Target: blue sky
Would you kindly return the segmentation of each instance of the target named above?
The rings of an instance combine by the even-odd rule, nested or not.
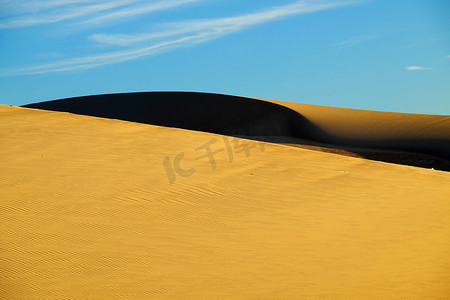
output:
[[[444,0],[300,0],[109,0],[0,0],[0,103],[17,105],[76,96],[109,93],[147,91],[194,91],[219,93],[333,106],[388,111],[441,114],[450,114],[450,1]]]

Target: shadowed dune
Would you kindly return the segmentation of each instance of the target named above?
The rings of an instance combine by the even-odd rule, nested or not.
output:
[[[273,103],[279,104],[299,112],[314,125],[309,133],[315,140],[337,145],[365,147],[388,150],[401,150],[436,155],[447,160],[450,160],[450,116],[385,112],[342,108],[330,107],[281,101],[267,100]],[[364,152],[371,152],[366,149]]]
[[[226,135],[255,136],[289,136],[303,138],[308,138],[309,126],[307,120],[293,110],[280,105],[255,99],[215,94],[179,92],[148,92],[146,93],[134,93],[98,95],[57,100],[25,105],[24,107],[67,112],[92,116],[110,118],[155,125],[201,131]]]
[[[371,159],[450,171],[450,116],[445,116],[393,113],[336,108],[280,101],[266,100],[216,94],[185,92],[146,92],[87,96],[29,104],[24,107],[67,112],[78,114],[193,130],[287,144],[308,144],[325,148],[338,148]]]

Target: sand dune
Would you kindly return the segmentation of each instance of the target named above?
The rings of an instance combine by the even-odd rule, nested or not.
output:
[[[329,107],[289,102],[268,100],[269,101],[292,109],[300,113],[314,125],[314,132],[309,134],[316,140],[338,145],[369,147],[379,149],[393,149],[432,154],[439,156],[447,160],[450,160],[450,116],[398,113],[372,111]]]
[[[24,107],[69,112],[79,114],[123,120],[163,126],[180,128],[262,140],[269,142],[293,144],[307,144],[324,147],[339,148],[371,158],[444,170],[450,171],[450,116],[424,115],[369,111],[328,107],[288,102],[256,99],[216,94],[176,92],[137,93],[102,95],[73,98],[31,104]],[[401,160],[402,155],[409,155],[410,160]],[[378,150],[391,151],[388,156]],[[369,155],[374,151],[378,151],[377,155]],[[404,152],[397,155],[398,150]]]
[[[401,148],[413,141],[414,148],[445,157],[447,152],[446,135],[447,117],[367,113],[374,119],[345,115],[348,110],[325,108],[321,111],[314,106],[233,98],[219,96],[213,106],[206,94],[200,106],[185,104],[174,94],[159,94],[180,106],[166,106],[162,100],[147,108],[147,95],[141,94],[110,102],[101,97],[83,98],[76,102],[65,100],[44,104],[43,108],[71,111],[74,104],[81,113],[100,112],[109,103],[107,117],[121,120],[0,105],[1,204],[0,209],[0,297],[7,299],[116,299],[120,298],[133,299],[318,299],[446,299],[450,293],[450,222],[450,173],[428,169],[369,160],[271,143],[235,138],[229,135],[288,137],[307,141],[326,132],[324,139],[351,139],[350,143],[374,142],[370,136],[382,141],[403,140]],[[156,125],[180,125],[173,113],[184,113],[187,119],[179,122],[199,131],[144,124],[149,116]],[[389,130],[392,118],[411,126],[411,132],[403,128],[394,133]],[[379,131],[371,127],[376,118],[380,118]],[[223,103],[217,114],[213,114],[216,103]],[[322,131],[314,132],[307,124],[313,124]],[[364,126],[354,131],[356,122]],[[223,135],[207,132],[217,130]],[[414,121],[402,120],[406,116]],[[256,109],[252,114],[247,109]]]
[[[295,111],[280,105],[261,100],[215,94],[174,92],[150,92],[148,93],[138,93],[99,95],[65,99],[31,104],[24,107],[69,112],[79,114],[123,120],[148,124],[187,129],[229,135],[254,135],[307,137],[307,130],[308,122]]]

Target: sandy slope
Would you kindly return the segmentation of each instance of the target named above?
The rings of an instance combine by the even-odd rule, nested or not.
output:
[[[359,146],[410,150],[412,151],[435,154],[450,161],[450,116],[384,112],[330,107],[283,101],[265,100],[291,109],[302,114],[307,119],[316,126],[313,134],[317,140],[333,143]]]
[[[444,299],[450,295],[450,201],[450,173],[385,163],[278,145],[252,142],[248,155],[230,139],[215,134],[61,113],[6,106],[0,106],[0,190],[0,284],[3,298],[86,298],[95,299],[136,298],[294,299],[302,298],[341,299],[381,298],[418,299]],[[184,177],[179,174],[171,185],[164,166],[165,159],[171,163],[183,154],[180,169],[196,169],[192,175]],[[196,159],[207,152],[201,147],[211,142],[212,151],[223,149],[214,156],[216,165],[214,170],[207,157]],[[228,153],[227,142],[236,147]]]
[[[316,146],[344,150],[368,158],[385,161],[450,171],[450,116],[426,115],[381,112],[328,107],[280,101],[265,100],[218,94],[187,92],[143,92],[141,93],[128,93],[97,95],[63,99],[30,104],[25,107],[68,112],[85,115],[109,118],[149,124],[243,137],[272,142]]]

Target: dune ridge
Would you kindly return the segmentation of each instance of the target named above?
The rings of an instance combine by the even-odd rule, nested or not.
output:
[[[196,159],[205,153],[201,146],[211,142],[214,152],[224,147],[225,139],[235,140],[223,135],[58,112],[6,106],[0,106],[0,157],[1,161],[0,184],[2,195],[0,202],[0,298],[11,299],[180,299],[299,299],[445,299],[450,293],[450,272],[449,173],[337,155],[277,144],[252,141],[236,138],[237,143],[255,143],[248,154],[234,149],[232,162],[225,149],[215,155],[217,167],[213,169],[208,158]],[[179,153],[183,153],[182,170],[193,168],[197,171],[189,176],[178,175],[174,184],[169,182],[163,162],[168,157],[172,163]]]
[[[23,107],[60,111],[92,116],[109,118],[155,125],[208,132],[229,135],[256,136],[260,135],[279,136],[307,137],[307,122],[297,112],[280,105],[255,99],[215,94],[182,92],[148,92],[144,93],[132,93],[97,95],[64,99],[30,104]]]
[[[98,95],[72,98],[29,104],[24,107],[66,112],[171,127],[256,139],[271,142],[302,145],[306,144],[322,147],[314,149],[338,148],[367,158],[450,171],[450,116],[426,115],[382,112],[337,108],[281,101],[258,99],[216,94],[185,92],[148,92],[146,93],[133,93]],[[383,151],[392,151],[385,155]]]

